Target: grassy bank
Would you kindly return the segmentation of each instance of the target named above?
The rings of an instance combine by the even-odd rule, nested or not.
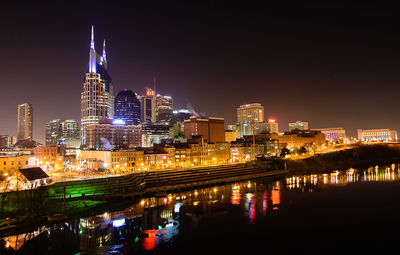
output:
[[[378,165],[382,165],[400,162],[400,144],[376,144],[372,145],[358,145],[353,148],[335,152],[323,154],[319,154],[309,158],[296,160],[286,160],[287,169],[291,172],[316,172],[330,170],[336,170],[352,168],[363,168]]]

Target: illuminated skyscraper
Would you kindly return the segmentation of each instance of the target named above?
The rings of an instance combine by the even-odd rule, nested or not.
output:
[[[81,144],[86,145],[86,127],[91,124],[98,124],[100,119],[113,119],[114,115],[114,104],[112,80],[107,70],[107,64],[105,46],[105,41],[103,41],[103,51],[101,56],[95,51],[94,40],[94,29],[92,25],[88,70],[85,76],[85,80],[83,84],[83,89],[81,95]]]
[[[163,124],[167,125],[171,125],[173,110],[173,101],[172,97],[168,96],[164,96],[159,94],[157,94],[156,99],[156,118],[157,122]]]
[[[17,140],[29,139],[33,139],[33,109],[31,104],[25,103],[23,104],[18,105],[18,113],[17,134]]]
[[[146,95],[140,97],[141,111],[141,121],[144,122],[149,123],[156,122],[156,99],[155,90],[154,90],[147,88],[146,91]]]
[[[240,135],[243,136],[248,135],[252,135],[258,133],[260,133],[256,131],[261,128],[261,129],[265,130],[266,124],[258,124],[264,122],[264,108],[261,104],[257,103],[251,103],[253,104],[248,104],[242,105],[241,104],[239,108],[237,108],[237,123],[239,126]]]
[[[124,121],[127,125],[136,125],[140,124],[141,114],[140,102],[136,94],[136,93],[131,90],[124,89],[118,93],[115,99],[115,108],[114,106],[115,113],[114,115],[115,119],[120,119]]]
[[[51,121],[47,123],[46,128],[46,146],[57,145],[64,145],[68,148],[75,148],[79,147],[79,126],[77,121],[73,120],[63,120],[57,119]]]
[[[237,108],[237,121],[238,123],[245,122],[256,122],[254,123],[260,122],[264,122],[264,108],[261,104],[257,103],[251,103],[253,104],[248,104],[242,105],[241,104],[239,108]]]

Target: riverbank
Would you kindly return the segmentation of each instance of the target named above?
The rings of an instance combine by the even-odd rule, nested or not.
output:
[[[374,144],[372,145],[358,145],[352,148],[334,152],[316,155],[308,158],[296,160],[286,160],[286,164],[287,170],[291,173],[303,172],[307,173],[314,172],[321,172],[329,170],[337,170],[353,168],[363,168],[378,165],[385,165],[400,162],[400,144]]]

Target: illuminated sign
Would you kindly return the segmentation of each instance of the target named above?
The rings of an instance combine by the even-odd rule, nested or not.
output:
[[[115,125],[125,125],[125,121],[121,119],[115,119],[115,121],[114,119],[112,123]]]
[[[150,89],[149,88],[146,92],[146,96],[155,96],[155,91]]]
[[[124,219],[119,219],[113,220],[112,225],[113,223],[113,227],[120,227],[125,225],[125,219],[123,218]]]

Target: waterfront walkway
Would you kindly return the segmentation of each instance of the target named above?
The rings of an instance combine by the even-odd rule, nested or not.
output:
[[[229,165],[176,170],[163,170],[132,174],[114,177],[85,180],[62,182],[55,183],[48,186],[48,199],[56,200],[64,199],[64,193],[66,200],[113,200],[119,198],[133,197],[149,193],[164,192],[187,188],[196,186],[207,185],[236,181],[266,176],[276,176],[286,174],[288,171],[280,170],[276,170],[272,171],[265,168],[255,167],[248,164],[238,164],[234,165]]]

